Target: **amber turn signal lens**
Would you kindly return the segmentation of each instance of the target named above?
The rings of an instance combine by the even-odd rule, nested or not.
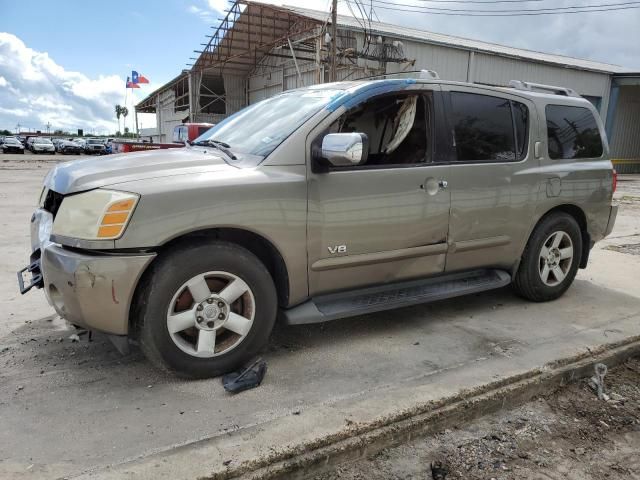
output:
[[[110,239],[119,237],[122,233],[128,221],[136,202],[135,199],[128,199],[115,202],[108,207],[105,214],[104,214],[97,234],[98,238]]]
[[[134,199],[129,199],[125,200],[116,202],[109,206],[106,212],[129,212],[134,205],[135,201]]]
[[[110,238],[119,236],[124,226],[125,225],[119,224],[121,225],[111,225],[103,226],[99,227],[98,234],[98,238]]]
[[[127,219],[128,219],[129,213],[125,212],[121,212],[119,213],[106,213],[102,220],[102,225],[107,225],[122,224],[126,223]]]

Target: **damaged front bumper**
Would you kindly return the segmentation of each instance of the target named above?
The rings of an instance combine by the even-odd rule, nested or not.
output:
[[[151,262],[156,254],[112,254],[97,252],[70,250],[55,244],[48,244],[41,252],[40,265],[44,282],[43,287],[50,303],[61,317],[72,323],[89,329],[117,335],[126,335],[128,331],[130,306],[136,286],[147,265]]]

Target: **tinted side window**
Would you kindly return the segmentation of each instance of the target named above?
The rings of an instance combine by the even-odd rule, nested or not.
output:
[[[507,99],[470,93],[452,92],[451,97],[453,124],[457,156],[457,161],[515,161],[514,129],[511,111],[511,102]]]
[[[554,105],[547,105],[545,110],[546,115],[548,142],[548,151],[551,159],[597,158],[601,156],[603,152],[602,140],[594,117],[589,109],[581,107]]]
[[[527,106],[519,102],[511,101],[512,110],[514,119],[514,123],[516,131],[516,143],[517,159],[521,160],[525,158],[527,154],[529,138],[528,134],[529,126],[529,111]]]

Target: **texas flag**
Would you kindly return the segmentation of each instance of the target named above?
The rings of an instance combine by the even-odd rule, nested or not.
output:
[[[139,84],[141,83],[146,84],[150,83],[148,79],[142,75],[141,75],[136,71],[132,71],[132,82],[135,84]]]
[[[130,77],[127,77],[126,86],[126,88],[140,88],[139,85],[131,81]]]

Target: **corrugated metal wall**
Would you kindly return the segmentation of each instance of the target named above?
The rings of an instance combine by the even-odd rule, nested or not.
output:
[[[489,54],[475,53],[474,58],[474,68],[470,75],[473,82],[506,85],[511,79],[515,79],[568,87],[572,88],[582,95],[596,96],[604,98],[608,95],[609,83],[609,75],[602,73],[591,72],[559,67],[518,59],[507,58]]]
[[[248,79],[248,103],[251,104],[269,97],[281,92],[284,90],[284,73],[282,68],[276,69],[274,68],[268,73],[250,76]]]
[[[620,86],[620,91],[613,125],[612,136],[609,140],[611,149],[611,158],[618,159],[640,159],[640,86]]]
[[[175,97],[174,91],[170,89],[164,92],[159,95],[156,116],[157,114],[157,123],[160,135],[160,142],[172,142],[174,127],[182,123],[185,118],[188,118],[189,113],[188,110],[180,110],[176,112],[174,107]]]
[[[223,74],[226,104],[226,114],[229,115],[238,111],[244,107],[246,102],[246,76]]]
[[[407,66],[406,64],[388,63],[387,70],[390,73],[394,73],[404,70],[414,70],[427,69],[436,70],[442,79],[458,81],[466,81],[469,55],[467,51],[410,41],[402,40],[404,55],[409,59],[416,59],[415,66]]]

